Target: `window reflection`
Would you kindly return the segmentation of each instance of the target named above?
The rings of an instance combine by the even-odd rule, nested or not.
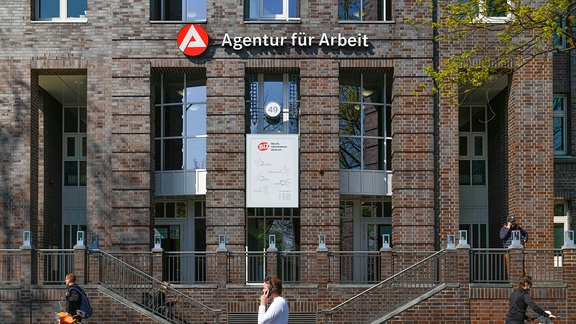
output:
[[[154,84],[155,104],[155,149],[156,171],[171,170],[194,170],[206,168],[206,93],[205,76],[196,74],[163,74],[156,76]]]
[[[339,107],[340,159],[340,169],[378,170],[391,170],[389,144],[391,140],[390,133],[390,115],[391,109],[388,98],[390,82],[387,82],[388,75],[371,75],[351,72],[340,75]]]

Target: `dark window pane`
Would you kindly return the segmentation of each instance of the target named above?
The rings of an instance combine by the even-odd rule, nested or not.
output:
[[[79,119],[80,133],[86,133],[87,131],[87,109],[85,108],[79,108],[79,115],[80,113]]]
[[[78,109],[76,108],[65,108],[64,111],[64,132],[67,133],[74,133],[78,132]]]
[[[76,138],[74,137],[67,137],[66,140],[66,149],[67,153],[66,156],[69,157],[75,157],[76,155]]]
[[[486,184],[485,175],[486,171],[485,170],[485,161],[481,160],[482,161],[474,160],[472,162],[472,184],[475,185],[484,185]]]
[[[164,136],[168,137],[183,136],[183,127],[182,108],[181,104],[176,106],[165,106],[164,113]]]
[[[467,107],[461,107],[459,110],[459,131],[462,132],[470,132],[470,119],[469,108]]]
[[[87,165],[86,161],[80,161],[80,186],[86,186],[87,182]]]
[[[183,166],[183,152],[182,139],[172,139],[164,141],[164,170],[182,170]]]
[[[67,186],[78,186],[78,162],[76,161],[65,161],[64,164],[64,185]]]
[[[481,156],[483,156],[483,137],[481,136],[475,136],[474,139],[474,155],[478,157]]]
[[[160,218],[164,218],[165,216],[164,203],[156,203],[155,211],[156,213],[155,217]]]
[[[468,155],[468,151],[467,144],[468,138],[465,136],[460,136],[459,139],[459,155],[462,156],[466,156]]]
[[[485,108],[483,107],[473,107],[472,110],[472,115],[471,119],[472,125],[472,132],[484,132],[485,130],[486,121],[485,112]]]
[[[459,161],[459,184],[462,185],[470,185],[470,161],[466,160],[462,161]]]

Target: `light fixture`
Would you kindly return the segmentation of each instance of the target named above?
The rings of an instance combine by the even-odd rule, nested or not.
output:
[[[363,91],[363,95],[364,97],[368,97],[372,95],[373,93],[374,95],[374,91],[369,89],[364,89]]]
[[[318,235],[318,246],[317,251],[327,251],[326,242],[326,234],[322,234],[324,233]]]
[[[98,234],[94,233],[91,234],[91,239],[90,248],[93,249],[98,249]]]
[[[23,234],[23,246],[26,247],[31,247],[31,239],[32,241],[31,235],[31,231],[24,231]]]
[[[76,246],[82,247],[83,245],[84,247],[85,237],[85,232],[83,231],[77,231],[77,239]]]
[[[455,247],[455,235],[453,234],[448,234],[447,237],[447,249],[454,249]]]
[[[511,237],[512,239],[510,247],[522,247],[522,245],[520,239],[520,231],[518,230],[513,230],[511,233]]]
[[[217,251],[227,251],[226,244],[226,235],[224,234],[220,234],[219,237],[219,245],[217,249]]]
[[[459,233],[459,241],[458,245],[460,246],[464,246],[468,244],[467,241],[467,230],[460,230]]]
[[[154,236],[154,250],[158,250],[162,249],[161,246],[162,236],[157,230]]]
[[[390,249],[390,234],[383,234],[382,237],[382,249]]]
[[[572,248],[576,247],[574,243],[574,231],[572,230],[566,230],[564,233],[564,243],[563,248],[569,247]]]
[[[276,249],[276,236],[274,234],[270,234],[269,237],[269,249],[274,250]]]

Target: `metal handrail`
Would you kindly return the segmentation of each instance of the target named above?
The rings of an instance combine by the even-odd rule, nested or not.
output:
[[[385,280],[367,289],[332,308],[323,311],[327,318],[330,318],[329,322],[337,323],[362,322],[370,322],[415,299],[433,290],[443,283],[455,282],[454,276],[456,264],[455,257],[451,258],[448,257],[456,254],[443,249],[402,270]],[[357,308],[345,312],[337,312],[350,307]]]
[[[123,298],[143,308],[155,316],[160,318],[170,323],[189,323],[185,318],[192,318],[196,320],[204,319],[208,322],[219,322],[220,310],[214,309],[179,291],[173,288],[169,285],[153,277],[129,264],[110,254],[100,250],[90,250],[90,254],[98,259],[99,269],[99,274],[98,283],[103,287],[113,292]]]

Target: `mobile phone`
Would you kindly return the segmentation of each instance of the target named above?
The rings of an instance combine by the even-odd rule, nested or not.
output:
[[[267,290],[267,297],[270,297],[272,293],[272,291],[271,290]]]

